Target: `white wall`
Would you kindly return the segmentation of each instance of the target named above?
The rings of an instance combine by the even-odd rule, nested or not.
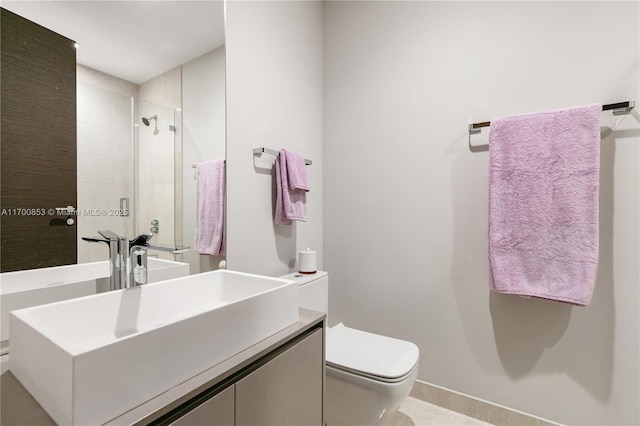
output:
[[[276,276],[294,270],[298,250],[308,247],[318,250],[320,267],[322,263],[322,54],[322,2],[229,1],[226,5],[227,103],[227,172],[228,186],[227,209],[227,260],[229,269],[239,270]],[[254,160],[253,148],[262,146],[277,150],[286,148],[299,152],[314,163],[308,168],[311,190],[307,195],[309,221],[288,226],[274,225],[273,212],[275,187],[272,172],[274,157],[267,155]]]
[[[182,229],[183,241],[178,243],[192,247],[190,251],[184,254],[182,260],[189,263],[191,274],[217,269],[218,263],[224,257],[216,256],[200,255],[193,250],[195,234],[196,204],[196,183],[193,165],[198,162],[225,158],[225,48],[223,46],[187,63],[182,66],[182,96],[183,128],[182,163],[182,205]]]
[[[324,3],[324,227],[325,267],[330,273],[330,316],[351,326],[414,341],[421,349],[419,379],[566,424],[639,424],[639,272],[640,114],[625,117],[614,132],[604,131],[602,140],[599,274],[591,307],[581,308],[548,301],[489,293],[487,251],[487,187],[488,151],[471,152],[467,124],[506,115],[599,102],[639,100],[639,2],[337,2]],[[471,138],[474,145],[486,142],[487,129]],[[603,127],[612,127],[617,118],[603,112]]]

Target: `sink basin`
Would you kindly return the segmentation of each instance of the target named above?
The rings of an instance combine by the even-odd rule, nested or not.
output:
[[[13,311],[10,318],[11,348],[9,368],[13,374],[58,424],[102,424],[298,321],[298,300],[296,282],[225,270],[219,270],[123,290],[119,290]]]
[[[109,290],[110,265],[108,261],[96,262],[2,273],[0,277],[1,284],[0,289],[0,341],[5,341],[9,339],[9,312],[14,310],[94,294],[98,292]],[[148,258],[148,282],[154,282],[176,278],[189,275],[189,265],[186,263]]]

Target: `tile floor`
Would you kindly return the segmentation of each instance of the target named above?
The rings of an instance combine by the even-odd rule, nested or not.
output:
[[[391,422],[391,426],[483,426],[490,426],[490,424],[482,421],[447,409],[409,396]]]

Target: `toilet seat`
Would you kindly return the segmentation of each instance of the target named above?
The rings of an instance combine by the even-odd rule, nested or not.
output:
[[[412,373],[418,364],[419,350],[415,344],[405,341],[385,336],[378,335],[346,327],[341,323],[333,327],[327,329],[326,340],[326,362],[328,366],[353,374],[367,377],[374,380],[385,382],[398,382],[403,380]]]

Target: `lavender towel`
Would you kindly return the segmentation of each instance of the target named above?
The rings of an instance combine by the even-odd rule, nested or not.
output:
[[[196,164],[196,221],[194,250],[200,254],[215,255],[225,255],[225,240],[224,236],[225,226],[225,160],[215,160]]]
[[[308,187],[307,177],[304,160],[300,155],[296,154],[291,155],[291,151],[281,150],[275,163],[276,181],[276,197],[275,218],[276,224],[290,225],[292,220],[307,221],[306,194]],[[291,186],[292,181],[296,182],[298,189]]]
[[[489,210],[489,250],[492,290],[502,293],[532,296],[585,306],[590,303],[596,279],[598,256],[598,207],[601,105],[589,105],[581,107],[492,119],[490,135]]]
[[[308,180],[306,165],[303,157],[299,153],[284,149],[280,152],[284,154],[284,158],[286,159],[287,175],[289,183],[289,187],[293,190],[310,191]]]

